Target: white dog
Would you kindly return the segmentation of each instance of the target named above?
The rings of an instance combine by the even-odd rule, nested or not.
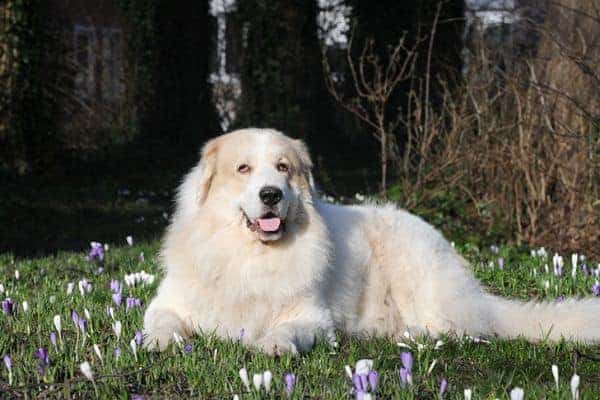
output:
[[[404,332],[437,334],[447,332],[475,335],[523,336],[531,340],[564,338],[589,342],[600,341],[600,301],[590,300],[538,303],[522,303],[488,295],[466,267],[466,263],[438,231],[418,217],[390,205],[339,206],[323,203],[315,195],[309,154],[304,144],[271,129],[247,129],[226,134],[208,142],[203,148],[200,162],[186,177],[179,190],[176,212],[166,234],[161,253],[166,275],[145,314],[146,344],[152,348],[164,349],[176,334],[186,337],[196,332],[215,333],[221,337],[237,339],[270,353],[308,351],[319,334],[331,338],[335,329],[351,334],[368,334],[398,336]]]

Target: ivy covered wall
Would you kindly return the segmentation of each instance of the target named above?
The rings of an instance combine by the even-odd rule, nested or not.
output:
[[[80,158],[114,144],[136,142],[152,148],[165,141],[178,144],[197,144],[218,133],[218,125],[211,101],[211,91],[207,81],[210,49],[208,2],[156,0],[110,0],[92,3],[81,0],[66,2],[58,0],[6,0],[0,7],[0,165],[20,172],[43,171],[60,164],[68,164],[69,159]],[[115,68],[119,68],[117,100],[114,93],[107,93],[107,86],[114,84]],[[110,65],[106,65],[106,56],[118,59]]]
[[[54,50],[57,38],[46,27],[47,9],[43,0],[9,0],[0,5],[0,165],[11,167],[23,174],[33,168],[43,168],[46,160],[53,157],[56,152],[55,127],[55,116],[58,93],[53,96],[52,89],[56,82],[51,71],[53,64],[46,62],[47,56]]]

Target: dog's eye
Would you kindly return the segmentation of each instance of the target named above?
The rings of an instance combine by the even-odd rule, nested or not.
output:
[[[278,163],[276,167],[279,172],[286,172],[286,174],[289,170],[289,168],[287,164],[281,162],[279,163]]]
[[[240,164],[237,169],[239,173],[245,174],[250,172],[250,166],[247,164]]]

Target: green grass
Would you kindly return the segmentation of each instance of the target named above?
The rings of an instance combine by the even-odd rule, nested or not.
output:
[[[18,312],[13,316],[0,315],[0,356],[9,353],[13,361],[13,382],[9,387],[7,369],[0,363],[0,398],[29,398],[39,396],[53,398],[94,398],[96,388],[101,398],[131,398],[135,393],[150,397],[214,398],[231,399],[235,393],[244,398],[282,398],[284,391],[283,375],[288,372],[296,373],[298,381],[293,398],[350,399],[351,385],[344,372],[344,365],[354,365],[358,359],[370,358],[381,375],[377,398],[421,399],[436,398],[441,379],[446,378],[450,384],[446,398],[462,399],[464,388],[472,388],[476,399],[506,399],[514,386],[524,387],[526,398],[571,399],[569,381],[575,371],[581,376],[581,399],[600,399],[600,348],[564,342],[531,344],[521,340],[508,341],[489,338],[489,343],[446,337],[441,349],[434,349],[435,339],[420,337],[415,340],[425,346],[419,351],[416,343],[406,340],[414,355],[413,386],[403,389],[399,377],[401,347],[394,341],[386,339],[359,340],[340,336],[338,349],[320,342],[310,354],[295,357],[285,356],[273,358],[243,347],[234,341],[221,341],[209,335],[191,338],[193,350],[190,354],[175,345],[160,355],[139,348],[136,361],[128,344],[142,325],[144,307],[127,312],[124,306],[115,307],[115,318],[123,323],[121,338],[116,338],[106,308],[112,301],[109,286],[111,279],[123,280],[125,274],[144,270],[160,277],[155,257],[157,242],[109,249],[102,274],[96,265],[85,260],[85,253],[64,252],[51,257],[18,260],[7,254],[0,256],[0,281],[7,292],[0,299],[7,295],[18,303]],[[594,279],[579,272],[575,280],[570,277],[570,263],[565,261],[565,277],[558,278],[544,272],[544,260],[531,257],[527,252],[508,247],[500,248],[500,254],[505,260],[504,271],[497,268],[497,255],[469,244],[458,248],[471,261],[476,275],[486,283],[494,293],[517,298],[555,299],[558,295],[590,296]],[[274,377],[270,395],[252,390],[247,394],[237,373],[241,367],[247,368],[251,380],[253,374],[269,369]],[[83,315],[85,307],[92,314],[84,344],[71,319],[72,309]],[[123,299],[130,295],[140,298],[147,305],[157,286],[158,280],[151,286],[123,287]],[[61,315],[63,343],[56,352],[49,339],[55,313]],[[49,349],[51,364],[43,377],[39,372],[36,351],[40,346]],[[89,360],[95,375],[95,386],[81,375],[79,364]],[[79,293],[76,282],[85,277],[93,284],[93,290],[84,296]],[[557,364],[560,371],[560,389],[556,390],[551,373],[551,364]],[[103,358],[101,362],[93,351],[92,344],[99,344]],[[66,294],[67,282],[75,282],[75,289],[71,295]],[[121,358],[116,359],[114,351],[117,346],[122,350]],[[22,307],[23,300],[28,302],[30,309],[26,313]],[[429,374],[428,369],[435,359],[437,364]],[[139,260],[140,251],[145,253],[146,261]],[[545,289],[545,280],[550,282],[550,289]],[[19,271],[19,279],[15,279],[15,270]],[[539,274],[533,276],[534,267]]]

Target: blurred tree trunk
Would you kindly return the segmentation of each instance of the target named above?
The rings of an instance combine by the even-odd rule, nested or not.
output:
[[[318,143],[328,139],[320,136],[320,132],[327,132],[331,103],[323,83],[320,58],[320,47],[317,33],[316,18],[318,9],[316,0],[305,1],[273,0],[240,0],[238,14],[239,22],[247,34],[241,70],[242,94],[240,112],[236,121],[237,127],[252,126],[272,127],[283,131],[292,136],[302,138],[314,144],[313,148],[319,148]]]
[[[219,132],[217,115],[212,102],[211,88],[208,82],[210,50],[210,32],[209,5],[208,1],[189,0],[180,1],[160,0],[156,8],[156,65],[153,80],[155,89],[153,103],[149,109],[147,135],[161,141],[165,139],[171,142],[187,145],[196,145]]]

